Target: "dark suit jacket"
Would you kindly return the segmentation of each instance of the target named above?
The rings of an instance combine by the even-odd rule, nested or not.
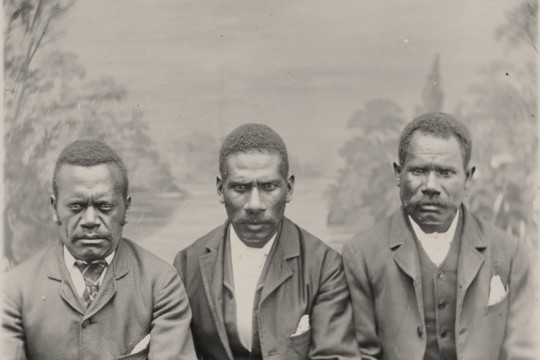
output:
[[[191,315],[185,290],[175,269],[164,261],[130,241],[122,238],[111,264],[108,268],[96,299],[87,311],[73,285],[64,261],[62,244],[54,244],[9,272],[5,287],[3,322],[4,353],[0,356],[4,359],[74,360],[79,359],[196,359],[189,326]],[[151,334],[149,350],[129,355],[137,343],[147,335]]]
[[[531,286],[528,261],[523,247],[516,239],[471,215],[466,208],[462,207],[464,220],[458,266],[455,337],[458,359],[535,359],[530,337],[531,317],[535,294]],[[420,270],[413,232],[402,209],[374,227],[357,235],[343,247],[344,266],[351,294],[357,339],[363,356],[370,359],[423,359],[426,343]],[[502,301],[488,306],[491,278],[498,275],[508,291]]]
[[[260,299],[254,313],[257,317],[262,354],[264,359],[360,359],[354,338],[350,301],[342,267],[341,257],[315,237],[284,218],[279,237],[276,241],[274,256],[268,259],[269,264]],[[174,264],[183,277],[193,314],[192,329],[197,352],[204,359],[229,359],[233,360],[223,320],[221,297],[223,286],[223,276],[223,244],[228,226],[227,222],[203,237],[177,255]],[[303,334],[292,336],[296,331],[299,321],[304,314],[310,315],[311,329]]]

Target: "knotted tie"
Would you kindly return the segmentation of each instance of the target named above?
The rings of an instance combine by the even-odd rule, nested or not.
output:
[[[79,260],[75,260],[75,265],[81,272],[85,282],[86,287],[83,293],[83,297],[86,307],[89,308],[96,296],[99,289],[98,281],[103,272],[107,266],[107,262],[104,260],[98,260],[93,262],[89,264],[87,262]]]

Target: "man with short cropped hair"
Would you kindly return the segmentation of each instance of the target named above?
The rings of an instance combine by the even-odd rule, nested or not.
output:
[[[399,188],[402,208],[370,229],[360,233],[343,247],[344,264],[354,313],[356,335],[363,359],[409,360],[470,359],[535,359],[532,339],[534,295],[527,255],[523,243],[470,213],[462,201],[476,168],[470,165],[472,143],[468,129],[451,115],[443,113],[430,113],[417,118],[405,127],[399,141],[399,163],[394,163],[396,181]]]
[[[290,175],[287,152],[282,138],[270,128],[261,124],[245,124],[232,131],[224,141],[219,154],[219,175],[217,179],[218,200],[225,205],[228,220],[177,255],[174,263],[183,278],[193,312],[192,329],[197,353],[203,359],[227,359],[231,360],[254,359],[360,359],[354,338],[349,296],[345,281],[340,255],[305,230],[284,217],[286,203],[291,202],[295,179]]]
[[[191,315],[185,289],[174,267],[127,239],[121,238],[131,200],[128,191],[128,178],[126,169],[120,157],[105,143],[95,140],[78,140],[65,147],[56,163],[53,176],[51,202],[54,220],[59,228],[59,240],[21,264],[8,273],[4,288],[3,337],[3,359],[71,360],[76,359],[196,359],[192,338],[189,327]]]

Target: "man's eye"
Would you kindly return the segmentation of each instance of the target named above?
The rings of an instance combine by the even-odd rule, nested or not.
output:
[[[444,177],[448,177],[448,176],[452,175],[452,171],[450,170],[444,170],[444,169],[439,171],[439,174]]]
[[[236,185],[232,188],[236,191],[239,192],[243,192],[247,190],[247,186],[245,185]]]
[[[278,187],[274,184],[264,184],[263,187],[264,190],[267,191],[271,191],[277,188]]]
[[[100,211],[107,212],[112,210],[112,205],[110,204],[103,204],[99,205],[99,207]]]
[[[83,209],[83,206],[80,204],[69,204],[68,207],[70,210],[75,211],[79,211]]]
[[[425,172],[421,169],[417,168],[414,169],[412,169],[411,172],[413,175],[421,175]]]

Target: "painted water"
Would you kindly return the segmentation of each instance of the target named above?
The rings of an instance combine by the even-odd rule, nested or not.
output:
[[[176,253],[224,222],[226,218],[225,208],[218,201],[213,179],[204,179],[203,181],[180,184],[187,194],[166,194],[154,195],[133,193],[133,207],[129,217],[129,222],[124,231],[125,236],[135,241],[168,262],[172,262]],[[358,229],[353,226],[326,226],[326,219],[328,211],[324,193],[332,182],[330,178],[297,179],[292,202],[288,204],[285,215],[297,224],[318,237],[339,252],[345,240],[349,240]]]

